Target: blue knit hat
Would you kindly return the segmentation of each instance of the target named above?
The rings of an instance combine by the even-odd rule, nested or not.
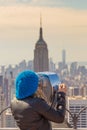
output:
[[[38,87],[38,77],[36,73],[35,72],[26,70],[26,71],[21,72],[17,77],[15,81],[16,91],[16,98],[18,99],[22,99],[32,95],[33,94],[34,94]]]

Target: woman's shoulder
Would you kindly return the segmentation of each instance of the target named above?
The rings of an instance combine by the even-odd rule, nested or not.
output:
[[[37,97],[33,98],[32,97],[29,101],[28,99],[29,104],[30,102],[37,105],[39,104],[46,103],[44,99]]]
[[[44,112],[48,110],[49,108],[50,110],[50,107],[44,99],[36,97],[36,98],[33,99],[33,104],[32,102],[33,109],[34,109],[39,112],[42,112],[40,111]]]

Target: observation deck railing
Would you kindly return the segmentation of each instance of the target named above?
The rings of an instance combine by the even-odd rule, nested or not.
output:
[[[73,128],[54,128],[51,130],[76,130],[77,128],[77,124],[79,116],[83,111],[87,109],[87,106],[83,106],[85,107],[83,108],[77,113],[73,113],[73,115],[67,108],[66,110],[71,116],[73,124]],[[0,128],[0,130],[18,130],[18,128],[10,128],[6,127],[8,128]],[[0,115],[6,110],[11,107],[9,105],[7,108],[3,109],[0,113]],[[78,128],[78,130],[87,130],[87,128]]]

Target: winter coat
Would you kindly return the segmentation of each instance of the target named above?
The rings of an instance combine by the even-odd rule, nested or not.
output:
[[[20,129],[21,130],[52,130],[52,127],[50,121],[58,123],[62,123],[64,121],[65,113],[65,103],[66,105],[65,97],[65,93],[61,92],[58,93],[58,99],[57,97],[58,102],[56,106],[56,110],[47,104],[46,101],[40,98],[36,97],[31,97],[33,96],[23,99],[24,100],[20,100],[14,99],[11,103],[11,110],[15,120],[16,120],[17,125]]]

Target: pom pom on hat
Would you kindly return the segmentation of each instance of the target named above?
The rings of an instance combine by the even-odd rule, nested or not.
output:
[[[15,81],[16,89],[16,98],[18,99],[22,99],[32,95],[33,94],[34,94],[38,87],[38,77],[36,73],[35,72],[26,70],[26,71],[21,72],[17,77]]]

